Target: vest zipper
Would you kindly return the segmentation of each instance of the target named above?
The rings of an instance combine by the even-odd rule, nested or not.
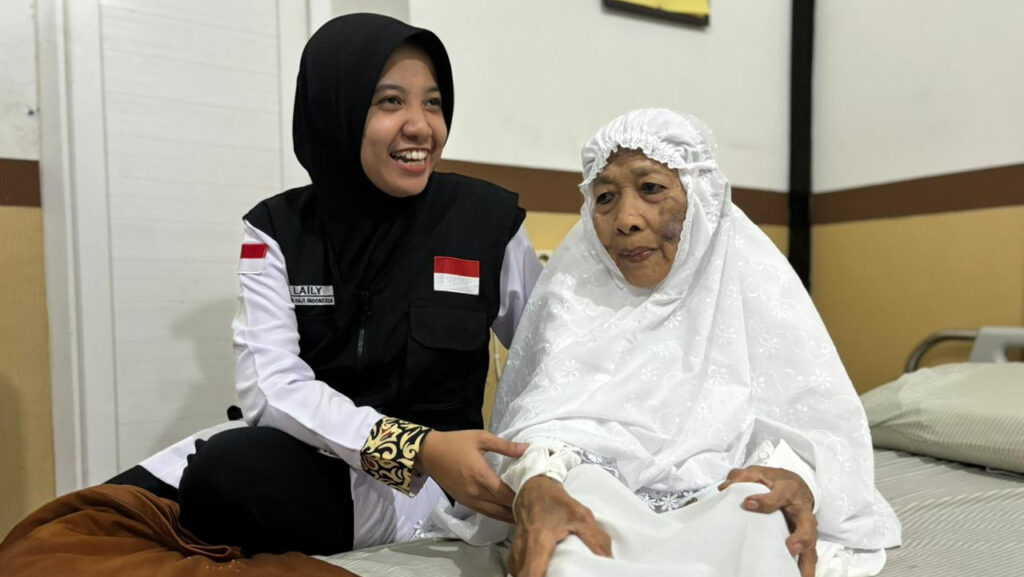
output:
[[[372,315],[372,310],[370,302],[370,295],[368,290],[360,291],[363,304],[363,309],[357,343],[357,368],[361,370],[365,339],[366,328],[366,324]]]

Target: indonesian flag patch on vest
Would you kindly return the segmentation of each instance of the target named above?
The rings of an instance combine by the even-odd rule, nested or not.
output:
[[[258,274],[262,272],[264,267],[266,255],[268,250],[268,245],[260,243],[244,243],[241,249],[240,262],[238,270],[239,274]]]
[[[472,295],[479,295],[480,265],[479,261],[466,260],[450,257],[436,256],[434,260],[434,290]]]

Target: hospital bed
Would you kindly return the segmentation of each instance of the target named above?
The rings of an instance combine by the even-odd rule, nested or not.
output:
[[[876,486],[893,507],[902,522],[904,546],[889,551],[884,577],[934,577],[984,575],[988,577],[1018,577],[1024,574],[1024,363],[1005,363],[1009,350],[1024,347],[1024,327],[987,327],[977,331],[944,331],[926,339],[911,355],[906,375],[863,396],[875,440]],[[364,577],[502,577],[506,575],[504,547],[472,547],[457,541],[433,539],[373,548],[322,558]],[[930,347],[945,340],[974,340],[969,363],[917,370],[918,363]]]
[[[915,370],[922,351],[905,375],[862,396],[874,440],[876,485],[902,520],[904,546],[890,551],[883,577],[933,577],[983,575],[999,577],[1024,576],[1024,362],[1006,362],[1009,348],[1024,348],[1024,327],[982,329],[975,334],[949,333],[934,335],[928,341],[941,342],[951,336],[974,339],[973,361]],[[45,577],[52,575],[103,577],[113,574],[153,574],[187,577],[241,573],[255,577],[299,574],[311,577],[473,577],[504,576],[506,550],[500,546],[472,547],[455,540],[428,540],[378,547],[322,558],[331,566],[297,553],[244,557],[237,548],[204,544],[179,526],[178,505],[134,486],[100,485],[65,495],[38,509],[17,525],[0,545],[0,576]]]

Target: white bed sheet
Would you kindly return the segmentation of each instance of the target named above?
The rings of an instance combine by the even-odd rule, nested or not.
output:
[[[508,550],[502,546],[473,547],[461,541],[443,539],[426,539],[417,541],[374,547],[335,555],[317,558],[346,569],[362,577],[506,577],[505,557]]]
[[[983,575],[987,577],[1019,577],[1024,574],[1024,477],[1008,473],[990,472],[982,468],[889,450],[876,450],[876,486],[893,506],[903,525],[903,547],[889,551],[887,564],[881,575],[885,577],[942,577]]]

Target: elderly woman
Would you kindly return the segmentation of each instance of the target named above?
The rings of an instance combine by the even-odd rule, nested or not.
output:
[[[499,436],[532,445],[522,458],[495,463],[517,496],[514,506],[517,522],[509,562],[512,573],[522,577],[549,575],[815,575],[873,575],[883,567],[886,548],[900,544],[900,526],[888,504],[874,488],[871,443],[865,415],[826,330],[804,288],[774,244],[731,202],[730,185],[714,160],[711,134],[698,119],[659,109],[633,111],[607,124],[583,149],[582,218],[552,258],[538,282],[514,340],[498,393],[492,427]],[[486,520],[468,524],[437,512],[433,518],[471,542],[497,541],[507,536],[509,526]]]

